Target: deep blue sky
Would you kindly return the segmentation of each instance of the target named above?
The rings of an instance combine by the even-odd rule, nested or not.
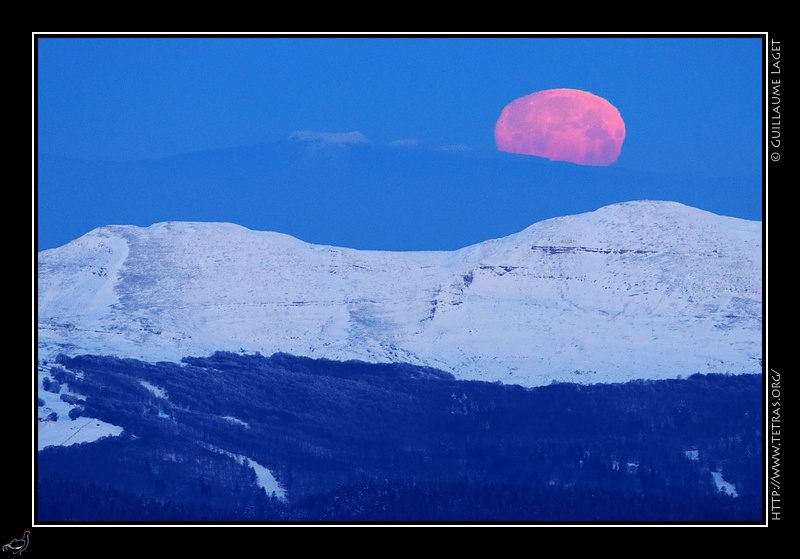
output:
[[[586,209],[637,197],[640,193],[614,186],[658,176],[690,177],[682,193],[680,179],[660,196],[655,185],[647,196],[689,202],[708,211],[761,220],[762,120],[762,37],[729,38],[647,37],[632,35],[621,38],[497,38],[304,38],[193,38],[139,37],[135,38],[39,37],[36,41],[36,132],[38,155],[116,162],[136,162],[211,149],[258,145],[283,139],[299,129],[333,133],[358,131],[377,146],[410,139],[429,149],[455,145],[474,153],[495,152],[494,125],[505,104],[539,90],[565,87],[585,90],[605,98],[620,110],[628,132],[619,160],[609,168],[582,169],[581,181],[597,177],[598,190],[582,189]],[[247,197],[238,195],[234,182],[225,187],[230,198],[220,205],[220,193],[198,192],[195,200],[207,198],[207,209],[170,214],[157,199],[124,213],[109,202],[106,214],[101,211],[115,185],[96,181],[72,197],[51,173],[38,184],[39,249],[55,247],[107,221],[143,225],[162,220],[194,218],[237,222],[255,229],[293,228],[285,221],[253,218],[254,208],[268,205],[268,191],[261,200],[248,184]],[[481,234],[506,235],[540,219],[574,212],[567,184],[563,196],[548,194],[535,212],[486,203],[505,185],[486,183],[486,193],[463,202],[463,227],[485,222],[506,223],[505,227],[476,228],[476,238],[451,236],[457,216],[441,220],[441,233],[431,223],[430,213],[420,212],[430,243],[410,239],[406,245],[377,228],[368,232],[354,224],[351,231],[311,223],[284,232],[315,242],[371,248],[406,249],[451,248],[478,240]],[[377,191],[361,199],[378,221],[389,200]],[[537,207],[536,194],[502,192],[504,197]],[[405,185],[422,196],[435,195],[436,183]],[[611,173],[628,173],[628,182],[610,180]],[[302,217],[304,198],[292,209]],[[719,192],[730,178],[731,192]],[[413,228],[413,210],[404,220]],[[704,192],[705,179],[714,186]],[[520,182],[506,188],[524,188]],[[282,198],[290,208],[291,196]]]

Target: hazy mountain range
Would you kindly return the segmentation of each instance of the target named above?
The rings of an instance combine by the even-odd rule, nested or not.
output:
[[[280,231],[311,243],[375,250],[452,250],[518,232],[536,222],[553,217],[583,213],[614,203],[646,199],[671,200],[724,215],[761,220],[760,190],[761,176],[699,176],[687,174],[648,172],[629,167],[624,160],[603,169],[547,160],[539,157],[473,149],[466,146],[430,146],[411,140],[386,143],[374,142],[359,132],[335,133],[297,131],[282,141],[184,154],[155,159],[120,162],[72,159],[39,152],[37,160],[37,250],[58,247],[97,227],[112,224],[148,225],[164,221],[226,221],[257,230]]]

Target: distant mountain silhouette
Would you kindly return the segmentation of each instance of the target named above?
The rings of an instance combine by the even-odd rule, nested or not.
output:
[[[96,227],[112,224],[147,225],[170,220],[233,222],[252,229],[278,231],[312,242],[363,249],[394,250],[452,250],[491,238],[504,236],[547,218],[590,211],[604,205],[636,199],[672,200],[720,214],[760,220],[760,208],[745,216],[730,212],[732,194],[743,188],[757,188],[752,179],[706,179],[641,173],[616,165],[605,168],[587,167],[509,153],[376,144],[352,134],[330,138],[301,134],[268,144],[196,152],[161,159],[127,162],[86,161],[39,154],[37,170],[38,250],[59,246]]]

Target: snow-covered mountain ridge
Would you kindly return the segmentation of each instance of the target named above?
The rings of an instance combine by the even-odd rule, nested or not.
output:
[[[40,359],[60,353],[102,353],[158,361],[221,350],[271,353],[279,351],[305,356],[372,361],[400,361],[442,368],[461,378],[508,382],[535,387],[556,380],[574,382],[615,382],[638,378],[663,378],[709,372],[761,372],[762,223],[721,216],[672,202],[639,201],[606,206],[594,212],[545,220],[515,234],[448,252],[380,252],[310,244],[284,234],[253,231],[227,223],[166,222],[147,227],[117,226],[101,227],[64,246],[38,254],[38,330]]]

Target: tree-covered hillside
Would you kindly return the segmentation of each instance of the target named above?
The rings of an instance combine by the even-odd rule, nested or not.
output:
[[[182,363],[152,363],[98,356],[63,357],[51,370],[52,381],[81,396],[66,421],[83,414],[125,428],[122,436],[66,447],[47,447],[37,456],[37,521],[436,522],[629,522],[760,521],[762,517],[762,376],[694,375],[684,379],[605,385],[557,384],[533,389],[457,379],[441,371],[398,364],[385,365],[308,359],[279,354],[268,357],[219,352],[208,357],[185,358]],[[268,468],[286,491],[287,500],[265,493],[248,461]],[[715,475],[735,488],[735,496],[715,486]]]

